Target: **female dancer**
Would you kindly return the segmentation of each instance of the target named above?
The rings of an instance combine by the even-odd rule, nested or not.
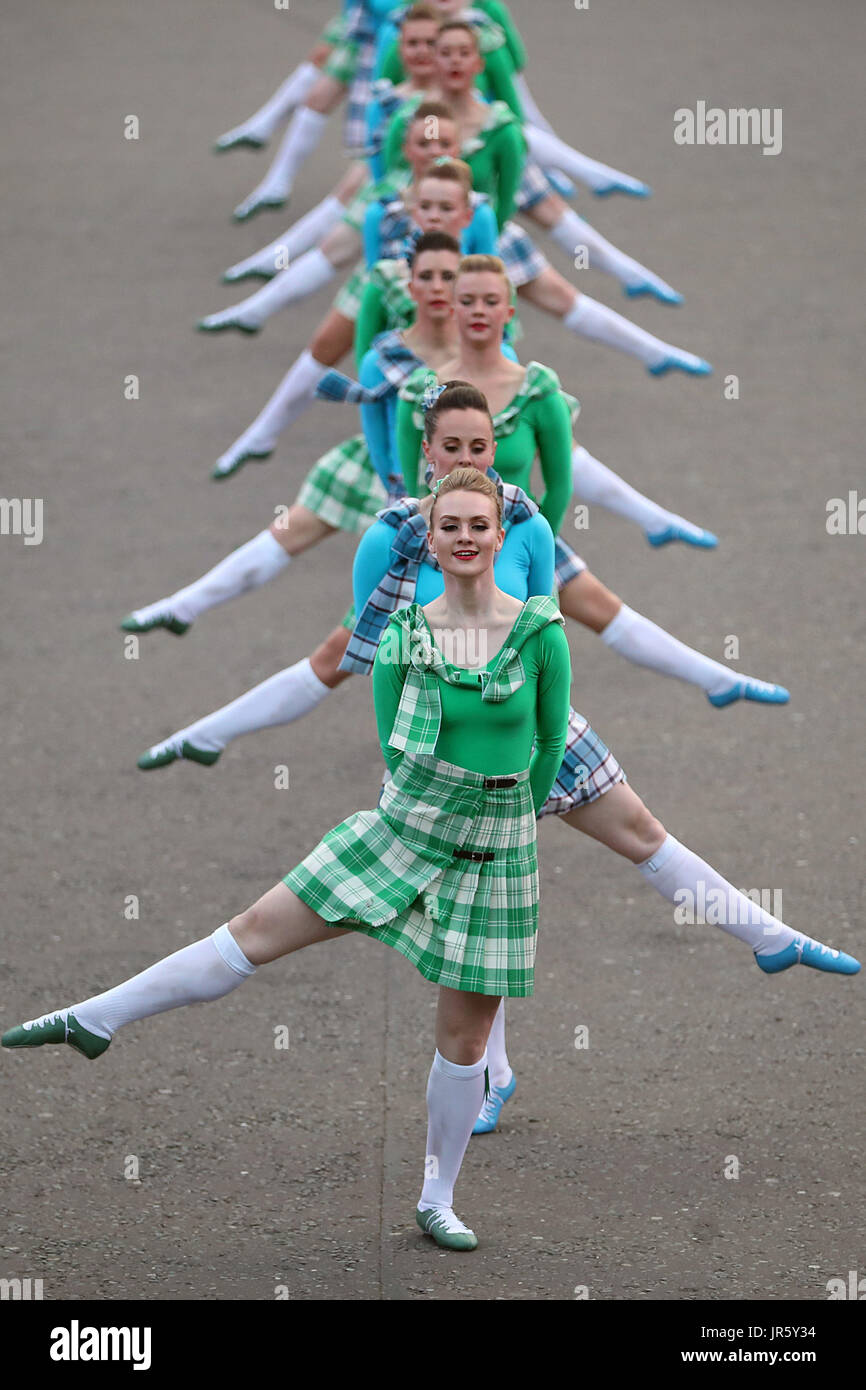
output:
[[[440,379],[464,379],[479,387],[491,405],[498,446],[497,465],[502,477],[527,489],[534,456],[548,457],[548,469],[562,475],[573,469],[575,491],[591,500],[606,489],[604,471],[579,445],[574,451],[556,375],[536,362],[521,368],[501,352],[502,329],[513,314],[509,283],[502,262],[494,257],[474,257],[463,260],[456,286],[455,310],[460,344],[458,355],[439,372]],[[741,699],[786,704],[790,694],[782,687],[732,673],[729,668],[689,648],[625,604],[580,564],[581,568],[560,591],[561,611],[598,633],[609,647],[633,662],[699,686],[717,708]],[[418,496],[418,469],[423,419],[420,402],[427,385],[427,374],[419,369],[403,388],[397,414],[398,446],[407,494]],[[559,530],[564,509],[547,514],[555,533]],[[662,530],[655,538],[658,544],[670,538]]]
[[[264,963],[354,929],[397,948],[440,990],[435,1055],[428,1085],[428,1164],[416,1215],[419,1227],[448,1249],[474,1249],[478,1239],[453,1213],[453,1188],[485,1091],[487,1034],[502,995],[531,995],[538,914],[535,814],[546,799],[564,751],[571,670],[561,616],[552,600],[543,596],[520,603],[496,586],[493,564],[505,538],[496,487],[474,468],[455,472],[442,482],[430,513],[428,543],[444,575],[445,593],[426,608],[415,604],[394,614],[374,669],[373,689],[380,743],[391,773],[377,809],[357,813],[328,833],[311,853],[253,906],[212,933],[113,989],[10,1030],[1,1039],[8,1048],[67,1042],[92,1059],[105,1051],[119,1026],[183,1004],[221,998]]]

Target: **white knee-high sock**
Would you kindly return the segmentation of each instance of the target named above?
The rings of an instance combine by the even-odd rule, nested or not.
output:
[[[568,145],[551,131],[541,129],[536,125],[528,124],[524,129],[530,154],[544,167],[552,167],[560,170],[591,189],[606,188],[613,182],[629,184],[639,182],[630,176],[585,155]]]
[[[543,115],[537,105],[523,73],[518,73],[512,78],[518,94],[526,122],[540,130],[556,135],[553,128]]]
[[[77,1019],[84,1027],[102,1037],[109,1037],[124,1024],[188,1004],[206,1002],[219,998],[233,990],[255,972],[256,967],[251,964],[232,935],[226,923],[212,934],[183,948],[121,984],[71,1007]]]
[[[292,303],[307,298],[336,278],[337,271],[326,255],[319,248],[314,248],[301,256],[260,289],[223,313],[234,318],[239,318],[249,326],[261,325],[276,312]]]
[[[202,613],[237,596],[250,589],[260,587],[285,569],[291,558],[269,530],[265,530],[226,557],[202,577],[166,598],[135,612],[134,616],[141,622],[147,622],[153,615],[169,613],[184,622],[192,622]]]
[[[262,139],[269,139],[283,119],[289,115],[307,96],[320,75],[319,69],[313,64],[306,61],[299,64],[269,100],[245,123],[250,132]]]
[[[645,617],[623,604],[619,612],[599,634],[604,642],[624,658],[668,676],[677,678],[697,686],[709,694],[716,695],[731,689],[738,679],[737,675],[724,665],[705,656],[686,645]]]
[[[573,259],[579,248],[586,247],[589,268],[614,276],[621,284],[631,287],[651,284],[674,295],[674,289],[647,268],[621,251],[600,234],[571,208],[566,208],[558,221],[550,230],[550,237]]]
[[[208,751],[221,751],[229,742],[246,733],[293,722],[315,709],[332,689],[317,678],[308,657],[296,664],[277,673],[231,702],[184,729],[176,737],[186,739],[196,747]]]
[[[290,194],[294,179],[305,161],[315,151],[330,118],[305,106],[300,106],[295,113],[266,175],[255,192],[260,195],[286,197]]]
[[[697,364],[700,359],[652,335],[621,315],[583,293],[579,293],[571,309],[563,318],[564,325],[576,334],[604,344],[636,357],[647,366],[657,366],[670,355]]]
[[[637,866],[643,878],[664,897],[682,909],[704,916],[708,925],[714,925],[752,946],[760,954],[771,954],[786,948],[798,934],[763,909],[760,905],[735,888],[713,868],[668,833],[659,849],[647,860]]]
[[[505,1038],[505,1001],[503,997],[493,1020],[488,1040],[487,1050],[489,1070],[489,1079],[491,1087],[506,1087],[511,1080],[512,1072],[507,1056]]]
[[[577,445],[572,454],[574,492],[583,500],[602,507],[639,525],[647,535],[657,535],[673,524],[698,535],[703,534],[702,529],[669,511],[637,491],[615,473],[594,457],[583,446]]]
[[[313,403],[317,385],[328,369],[306,349],[293,364],[263,408],[250,425],[217,462],[217,467],[228,467],[240,455],[249,450],[263,453],[274,449],[280,434]]]
[[[427,1147],[425,1161],[425,1179],[418,1207],[422,1211],[433,1206],[452,1207],[453,1191],[465,1152],[484,1097],[484,1074],[488,1063],[486,1051],[480,1060],[466,1067],[445,1060],[437,1049],[429,1076],[426,1096],[428,1113]]]
[[[289,264],[306,252],[315,248],[320,241],[340,220],[345,212],[345,207],[335,195],[328,195],[308,213],[287,229],[285,233],[249,257],[235,264],[226,271],[224,278],[229,280],[238,279],[250,273],[260,273],[272,276],[288,268]]]

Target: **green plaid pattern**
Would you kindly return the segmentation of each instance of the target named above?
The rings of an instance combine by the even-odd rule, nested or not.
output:
[[[325,43],[333,47],[337,46],[345,39],[346,27],[344,15],[340,14],[335,16],[326,24],[319,37],[319,42]]]
[[[380,643],[379,658],[393,664],[408,665],[401,697],[389,739],[389,746],[407,753],[430,755],[434,753],[441,726],[441,704],[438,681],[443,680],[453,684],[480,686],[482,702],[502,702],[524,684],[527,677],[519,651],[530,635],[550,622],[565,623],[560,610],[552,598],[540,595],[527,600],[504,644],[487,669],[469,671],[448,663],[434,643],[421,606],[416,603],[392,615]]]
[[[561,393],[569,408],[573,424],[580,413],[580,402],[574,397],[563,391],[557,373],[550,368],[534,360],[527,363],[523,385],[519,393],[499,412],[493,416],[494,438],[497,442],[513,433],[519,421],[520,415],[531,400],[545,396],[557,391]],[[425,414],[422,402],[431,374],[428,368],[419,368],[408,380],[400,390],[400,397],[413,405],[413,422],[418,429],[423,429]]]
[[[408,292],[409,272],[407,263],[403,260],[383,260],[376,263],[368,273],[359,266],[334,300],[334,308],[352,320],[358,319],[362,296],[368,280],[378,287],[386,315],[386,331],[406,328],[414,321],[415,305]]]
[[[330,55],[324,67],[324,72],[343,85],[349,86],[357,71],[360,55],[360,44],[356,41],[340,42]]]
[[[361,233],[368,206],[375,201],[388,201],[403,194],[411,182],[411,172],[407,169],[396,169],[377,182],[371,181],[364,185],[346,207],[341,220],[357,231]]]
[[[363,435],[358,435],[335,446],[319,459],[304,479],[297,497],[297,502],[337,529],[355,533],[364,531],[372,524],[378,511],[387,504],[387,495],[370,458],[369,450]]]
[[[385,789],[378,810],[358,812],[327,833],[320,844],[282,880],[327,922],[352,927],[393,947],[410,960],[427,980],[452,988],[492,995],[526,996],[532,993],[538,914],[538,883],[535,819],[527,769],[518,771],[514,788],[486,789],[484,776],[429,756],[405,755]],[[493,850],[494,859],[484,862],[453,858],[456,849]]]

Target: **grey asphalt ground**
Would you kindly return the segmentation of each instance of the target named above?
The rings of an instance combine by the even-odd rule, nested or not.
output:
[[[0,1164],[4,1208],[0,1276],[42,1278],[45,1299],[328,1299],[570,1300],[581,1285],[594,1300],[825,1300],[827,1280],[866,1270],[863,1212],[863,982],[798,970],[765,978],[747,948],[712,927],[682,926],[630,866],[557,822],[541,826],[542,915],[535,998],[509,1005],[510,1053],[519,1084],[498,1134],[472,1141],[455,1200],[482,1240],[473,1256],[445,1255],[415,1230],[435,993],[402,958],[366,939],[348,939],[267,968],[223,1002],[131,1025],[95,1066],[67,1049],[1,1055]],[[268,155],[209,153],[215,136],[251,113],[307,51],[333,4],[304,0],[284,13],[263,0],[31,3],[9,11],[3,83],[5,312],[3,496],[44,498],[43,544],[1,536],[3,928],[0,987],[3,1027],[102,989],[221,924],[267,889],[348,811],[376,803],[380,764],[368,684],[352,681],[302,723],[236,742],[212,771],[185,763],[146,777],[134,765],[143,748],[311,650],[347,606],[353,538],[332,538],[266,589],[204,617],[182,642],[158,632],[128,661],[117,625],[123,613],[187,582],[268,523],[322,449],[355,429],[351,414],[319,404],[288,434],[274,459],[216,488],[208,469],[258,409],[330,303],[327,293],[273,320],[257,339],[196,335],[195,320],[239,297],[218,275],[324,197],[343,167],[337,119],[300,180],[290,211],[235,225],[229,212],[259,179]],[[699,691],[629,665],[573,624],[574,701],[613,747],[635,787],[668,828],[742,886],[780,890],[789,923],[864,955],[863,537],[827,535],[826,501],[865,488],[862,448],[863,10],[856,0],[592,1],[590,7],[512,0],[531,53],[530,84],[557,131],[583,149],[650,182],[652,200],[578,198],[580,212],[686,294],[680,309],[625,299],[611,279],[574,271],[588,292],[716,364],[712,379],[650,378],[635,360],[577,340],[529,309],[522,352],[552,364],[583,402],[580,441],[643,490],[721,535],[719,551],[651,550],[637,529],[595,510],[577,542],[594,570],[633,606],[720,660],[728,635],[740,638],[740,670],[789,685],[791,706],[712,709]],[[783,108],[783,150],[675,145],[673,111],[697,104]],[[123,139],[126,115],[139,116],[140,140]],[[290,789],[274,789],[276,765],[290,766]],[[127,375],[140,377],[140,399],[123,399]],[[139,897],[139,920],[124,917],[127,896]]]

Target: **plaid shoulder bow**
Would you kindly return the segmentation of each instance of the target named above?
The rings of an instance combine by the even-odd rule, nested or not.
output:
[[[565,622],[557,604],[548,596],[534,596],[525,603],[505,643],[487,669],[469,670],[448,663],[434,642],[420,606],[415,604],[392,615],[382,641],[383,657],[407,666],[402,694],[388,742],[391,747],[417,755],[434,755],[441,725],[441,703],[439,680],[480,689],[482,702],[503,702],[524,684],[526,676],[520,652],[528,637],[551,622]]]

